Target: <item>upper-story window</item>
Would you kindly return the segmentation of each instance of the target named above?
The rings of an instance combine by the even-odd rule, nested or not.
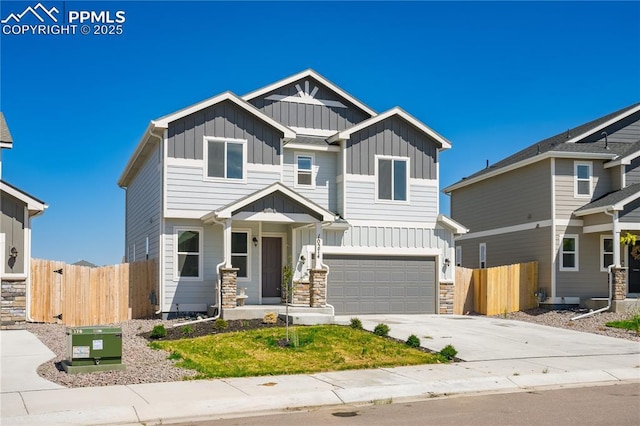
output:
[[[202,233],[202,228],[186,227],[175,229],[175,256],[174,260],[178,266],[175,269],[175,279],[185,279],[198,280],[202,279],[202,254],[203,242],[201,237]]]
[[[577,197],[590,197],[592,194],[592,162],[574,162],[574,178],[575,176],[574,195]]]
[[[408,185],[409,159],[402,157],[396,157],[376,156],[377,194],[377,200],[399,201],[404,202],[408,201]]]
[[[247,141],[235,139],[206,137],[205,138],[206,178],[244,180],[246,177],[246,149]]]
[[[313,169],[314,159],[314,155],[304,154],[296,154],[295,175],[295,186],[314,187]]]

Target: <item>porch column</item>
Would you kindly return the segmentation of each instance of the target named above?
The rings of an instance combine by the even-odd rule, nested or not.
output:
[[[621,232],[619,220],[619,215],[618,211],[614,211],[613,214],[613,261],[616,268],[620,268],[621,264],[620,242]]]
[[[225,268],[231,268],[232,264],[231,263],[231,253],[232,221],[230,218],[225,221],[224,225],[223,236],[223,240],[224,258],[226,262],[225,264]]]
[[[310,279],[309,283],[310,297],[310,307],[322,307],[326,306],[327,284],[327,280],[328,270],[324,269],[314,269],[316,268],[310,270]]]
[[[219,270],[222,276],[221,283],[222,288],[221,291],[222,294],[221,299],[221,305],[223,309],[228,309],[235,308],[237,303],[237,276],[238,268],[228,268],[224,267]]]
[[[322,255],[321,251],[322,241],[322,231],[321,222],[317,222],[315,228],[315,232],[317,236],[315,247],[315,262],[312,268],[318,270],[322,268]]]

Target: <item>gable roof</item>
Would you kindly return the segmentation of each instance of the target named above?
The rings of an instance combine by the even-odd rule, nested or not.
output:
[[[493,176],[551,157],[614,159],[628,151],[632,147],[627,143],[611,143],[607,144],[603,141],[584,143],[578,143],[583,139],[598,132],[614,123],[640,111],[640,102],[571,129],[535,143],[510,156],[451,185],[443,190],[447,193]]]
[[[441,149],[447,149],[451,148],[451,142],[405,111],[399,107],[395,107],[376,116],[361,122],[351,127],[337,133],[328,139],[329,142],[334,142],[340,140],[348,140],[352,134],[364,129],[393,116],[397,116],[403,119],[438,142]]]
[[[6,193],[25,203],[29,211],[31,216],[36,215],[44,211],[48,206],[44,202],[25,192],[3,180],[0,180],[0,188],[1,192]]]
[[[0,111],[0,148],[12,148],[13,140],[7,124],[3,113]]]
[[[279,192],[292,199],[296,202],[313,211],[321,217],[323,221],[329,221],[333,222],[337,216],[333,213],[305,197],[296,192],[279,182],[274,182],[273,184],[237,200],[217,210],[203,216],[201,219],[206,222],[210,221],[216,218],[221,219],[226,219],[231,218],[234,212],[267,196],[276,192]]]
[[[639,198],[640,198],[640,183],[636,183],[628,186],[620,190],[609,193],[598,199],[581,207],[575,211],[575,215],[579,217],[596,213],[602,213],[606,211],[621,211],[629,203]]]
[[[308,69],[268,85],[247,94],[242,97],[243,100],[248,101],[304,78],[306,77],[310,77],[316,80],[369,115],[374,116],[378,114],[366,105],[343,90],[310,68]]]

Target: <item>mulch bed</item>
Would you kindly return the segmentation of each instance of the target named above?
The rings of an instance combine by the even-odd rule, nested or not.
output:
[[[264,323],[262,319],[230,320],[226,321],[227,326],[224,328],[219,325],[216,328],[216,320],[209,321],[191,324],[179,327],[166,327],[166,337],[162,338],[154,339],[150,337],[151,332],[141,333],[140,336],[150,341],[163,340],[174,340],[198,337],[216,334],[241,331],[245,331],[262,328],[284,327],[286,322],[278,317],[277,323],[273,324]]]

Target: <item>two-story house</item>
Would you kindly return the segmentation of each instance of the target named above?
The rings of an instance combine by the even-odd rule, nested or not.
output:
[[[594,298],[609,298],[609,267],[621,268],[626,286],[614,299],[640,295],[640,246],[621,244],[620,236],[640,233],[640,104],[636,104],[536,143],[444,189],[451,197],[451,216],[466,225],[470,232],[456,239],[457,263],[465,267],[480,268],[536,260],[539,264],[539,285],[543,304],[553,305],[585,303]]]
[[[30,297],[29,289],[31,256],[31,222],[34,217],[44,212],[47,206],[41,201],[12,185],[2,179],[2,150],[13,148],[13,140],[5,119],[4,114],[0,111],[0,254],[2,261],[0,265],[0,275],[2,290],[1,329],[21,328],[28,318]]]
[[[243,293],[247,305],[281,304],[284,265],[294,268],[294,281],[299,284],[295,301],[316,306],[334,305],[336,313],[438,313],[440,287],[453,285],[453,235],[466,229],[439,213],[439,153],[451,147],[450,142],[399,107],[379,114],[313,70],[307,70],[240,97],[228,91],[151,122],[117,183],[126,190],[126,260],[157,259],[160,279],[158,311],[166,316],[181,312],[201,312],[220,302],[225,310],[235,306],[237,293]]]

